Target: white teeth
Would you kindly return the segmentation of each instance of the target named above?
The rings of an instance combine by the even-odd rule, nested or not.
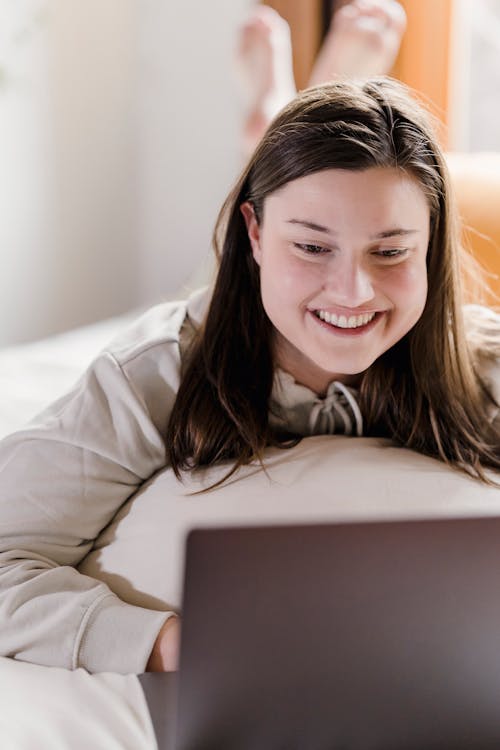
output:
[[[373,319],[376,313],[368,313],[356,316],[349,316],[349,318],[343,315],[338,316],[334,313],[330,313],[322,310],[315,312],[320,319],[334,326],[342,328],[357,328],[365,325]]]

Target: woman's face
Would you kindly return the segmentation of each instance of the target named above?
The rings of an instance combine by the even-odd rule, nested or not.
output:
[[[395,168],[369,168],[362,171],[329,169],[294,180],[266,198],[260,225],[256,221],[252,206],[248,203],[242,205],[254,258],[260,268],[262,304],[275,329],[275,361],[299,382],[322,394],[333,379],[352,384],[380,356],[404,336],[420,318],[426,302],[427,288],[426,256],[429,239],[430,212],[424,193],[416,181]]]

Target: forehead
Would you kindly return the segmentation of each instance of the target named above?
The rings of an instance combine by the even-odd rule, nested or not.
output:
[[[396,168],[375,167],[361,170],[327,169],[304,176],[289,182],[267,197],[264,206],[264,216],[289,219],[305,218],[334,222],[336,225],[361,221],[378,222],[399,222],[403,219],[419,223],[428,223],[430,211],[428,202],[423,190],[416,178]]]

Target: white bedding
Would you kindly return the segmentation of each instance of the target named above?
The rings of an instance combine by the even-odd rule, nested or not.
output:
[[[138,679],[134,676],[105,673],[90,675],[82,669],[74,671],[34,665],[0,657],[0,747],[4,750],[156,750],[157,745],[146,701]]]

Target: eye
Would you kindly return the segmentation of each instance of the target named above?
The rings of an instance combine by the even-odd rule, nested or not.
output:
[[[397,258],[405,256],[408,252],[408,248],[390,248],[386,249],[382,249],[375,252],[374,254],[382,258],[386,258],[390,259],[393,258]]]
[[[297,243],[293,243],[295,247],[296,247],[305,253],[310,255],[314,255],[328,252],[328,249],[322,246],[311,244]]]

